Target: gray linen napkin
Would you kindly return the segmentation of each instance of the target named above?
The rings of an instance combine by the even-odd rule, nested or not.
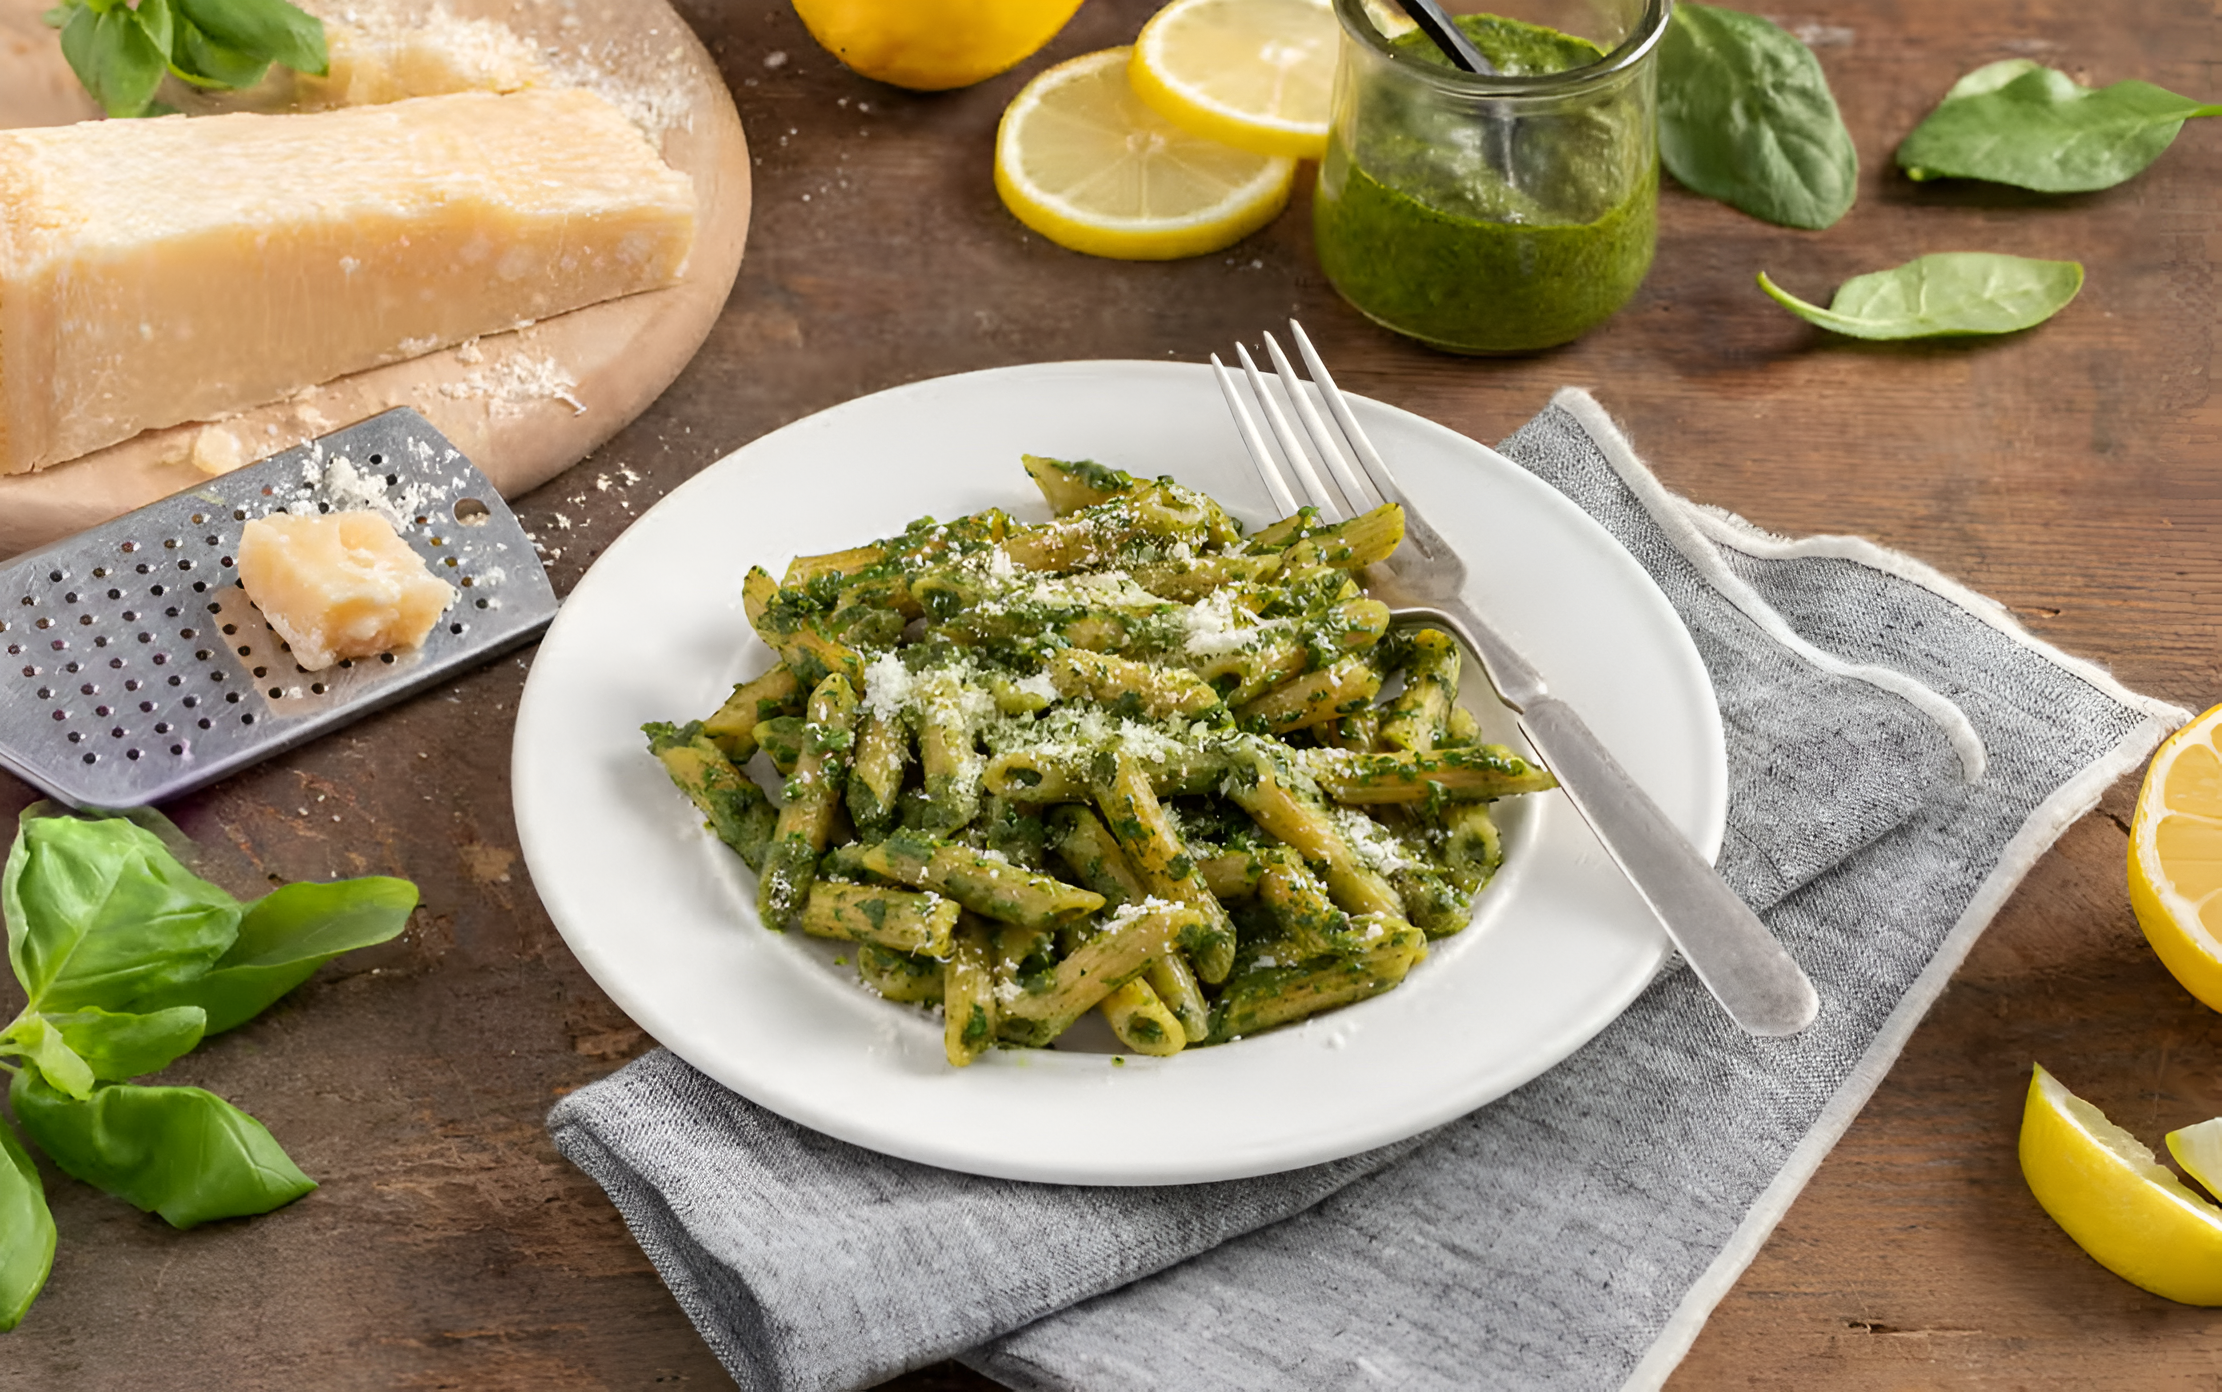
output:
[[[1978,933],[2036,857],[2186,715],[2030,638],[1998,607],[1909,560],[1851,538],[1780,539],[1666,493],[1593,400],[1570,389],[1500,449],[1586,508],[1644,564],[1688,625],[1713,680],[1728,730],[1731,793],[1722,870],[1808,970],[1824,1001],[1819,1020],[1794,1040],[1755,1040],[1735,1031],[1678,963],[1577,1055],[1504,1099],[1414,1141],[1287,1176],[1161,1189],[1090,1189],[978,1179],[869,1153],[785,1122],[658,1051],[563,1100],[549,1117],[558,1148],[603,1186],[712,1348],[744,1388],[851,1388],[952,1355],[1019,1389],[1649,1387],[1661,1382],[1879,1080]]]

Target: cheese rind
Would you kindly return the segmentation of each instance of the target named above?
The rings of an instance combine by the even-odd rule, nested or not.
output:
[[[375,512],[359,511],[310,516],[277,514],[245,523],[236,558],[241,583],[268,623],[290,645],[295,662],[308,671],[319,671],[342,659],[417,648],[459,592],[435,576],[386,519]]]
[[[694,188],[611,103],[590,91],[534,89],[507,94],[463,93],[309,114],[175,118],[0,131],[0,473],[17,473],[73,458],[151,428],[222,416],[346,374],[677,280],[693,240]]]

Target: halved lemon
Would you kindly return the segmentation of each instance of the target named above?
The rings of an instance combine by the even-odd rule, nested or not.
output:
[[[2214,741],[2222,725],[2222,705],[2208,710],[2168,739],[2154,756],[2140,791],[2129,839],[2128,878],[2131,903],[2142,929],[2163,963],[2192,994],[2211,1007],[2222,1011],[2222,756]]]
[[[2127,1281],[2162,1297],[2196,1306],[2222,1305],[2222,1209],[2200,1198],[2158,1162],[2151,1150],[2068,1090],[2040,1066],[2034,1070],[2018,1146],[2024,1177],[2041,1206],[2090,1256]]]
[[[1057,244],[1085,253],[1123,259],[1170,259],[1220,250],[1267,223],[1287,204],[1296,161],[1253,154],[1183,132],[1141,102],[1127,82],[1128,49],[1121,47],[1077,58],[1043,72],[1027,84],[1004,112],[997,138],[995,180],[1000,196],[1018,220]]]
[[[1316,159],[1326,152],[1331,88],[1338,54],[1339,25],[1327,0],[1174,0],[1145,24],[1132,51],[1130,78],[1135,89],[1154,110],[1193,133],[1261,154]]]
[[[1082,0],[794,0],[795,8],[814,38],[847,66],[865,76],[914,90],[935,91],[970,85],[1008,69],[1046,44],[1065,24]]]

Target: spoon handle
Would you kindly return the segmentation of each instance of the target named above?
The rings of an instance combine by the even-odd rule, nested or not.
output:
[[[1437,0],[1396,0],[1399,6],[1460,70],[1479,75],[1497,75],[1497,70],[1442,8]]]

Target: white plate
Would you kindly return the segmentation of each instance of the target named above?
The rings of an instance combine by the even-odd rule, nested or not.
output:
[[[1028,365],[941,378],[855,400],[766,435],[704,471],[637,521],[581,580],[540,647],[519,711],[513,754],[516,820],[537,891],[567,942],[599,984],[648,1033],[699,1069],[781,1115],[867,1148],[962,1171],[1049,1183],[1156,1184],[1240,1178],[1345,1156],[1424,1130],[1494,1099],[1565,1057],[1617,1015],[1653,975],[1667,952],[1664,936],[1559,794],[1506,803],[1509,858],[1468,931],[1440,943],[1397,991],[1288,1029],[1163,1060],[1069,1051],[995,1051],[962,1071],[945,1064],[938,1018],[876,998],[802,935],[765,933],[753,913],[753,878],[707,832],[645,751],[641,723],[706,716],[738,681],[770,664],[742,614],[745,569],[862,543],[924,515],[949,518],[996,504],[1025,520],[1048,515],[1018,462],[1021,452],[1097,460],[1141,475],[1169,474],[1218,498],[1249,525],[1269,514],[1208,368],[1142,361]],[[1354,408],[1411,495],[1469,559],[1476,602],[1524,649],[1683,830],[1710,856],[1720,845],[1726,785],[1722,732],[1709,681],[1684,627],[1634,559],[1566,498],[1486,448],[1407,412],[1358,398]]]

